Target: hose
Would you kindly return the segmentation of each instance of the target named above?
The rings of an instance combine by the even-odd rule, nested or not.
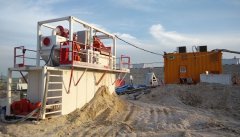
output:
[[[0,113],[1,121],[4,123],[13,124],[22,122],[28,119],[34,115],[39,109],[40,108],[37,108],[35,109],[30,113],[24,117],[20,118],[21,119],[11,120],[6,120],[5,117],[6,110],[2,109],[1,110],[1,115]]]
[[[51,58],[52,61],[52,56],[54,49],[56,45],[53,45],[50,52],[49,57],[44,66],[46,66],[49,62]]]

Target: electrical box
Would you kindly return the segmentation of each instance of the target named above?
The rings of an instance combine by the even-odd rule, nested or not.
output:
[[[180,53],[186,53],[187,52],[186,47],[187,46],[180,46],[182,47],[177,47],[177,52]]]
[[[41,39],[41,46],[40,55],[45,62],[45,63],[49,62],[50,63],[54,66],[58,66],[59,64],[59,58],[60,54],[59,56],[60,43],[63,42],[67,41],[67,38],[61,36],[55,35],[51,36],[49,36],[43,37]],[[54,45],[55,45],[54,49],[52,49]],[[48,61],[52,60],[51,61],[51,62]]]
[[[84,45],[88,45],[88,39],[89,31],[85,31],[87,30],[83,31],[78,31],[77,34],[77,42],[79,42],[79,43]]]
[[[53,36],[46,36],[41,38],[41,48],[42,50],[51,49],[53,45],[55,45],[59,46],[59,47],[55,47],[59,49],[60,48],[60,43],[63,42],[67,41],[67,38],[61,36],[55,35],[51,35]]]
[[[207,52],[207,46],[198,46],[197,49],[198,52]]]

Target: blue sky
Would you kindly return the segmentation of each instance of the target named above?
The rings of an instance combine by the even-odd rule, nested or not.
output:
[[[91,23],[112,33],[117,34],[123,38],[142,47],[153,51],[162,53],[163,51],[172,52],[179,46],[186,45],[190,52],[193,45],[208,45],[208,49],[223,48],[239,51],[240,41],[240,0],[152,0],[80,0],[45,0],[7,0],[0,0],[0,46],[0,72],[6,73],[8,67],[13,67],[13,46],[25,45],[29,48],[36,49],[36,27],[37,21],[54,18],[72,15],[80,19]],[[162,57],[143,52],[130,47],[125,44],[120,42],[118,51],[124,54],[131,55],[133,63],[150,62],[162,61]],[[232,58],[235,54],[224,54],[223,58]]]

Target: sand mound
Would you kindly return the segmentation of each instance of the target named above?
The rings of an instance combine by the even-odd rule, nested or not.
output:
[[[191,87],[191,88],[186,87],[188,88],[181,89],[181,91],[176,94],[178,96],[182,103],[192,106],[197,107],[205,108],[209,109],[228,110],[232,109],[235,110],[239,110],[240,102],[238,98],[240,98],[240,96],[239,87],[233,86],[225,86],[217,84],[211,84],[213,85],[205,84],[201,84],[196,86],[194,87],[196,88]]]
[[[82,123],[85,122],[93,120],[108,120],[112,119],[115,114],[122,112],[125,107],[126,103],[124,101],[117,97],[117,96],[115,93],[111,94],[108,90],[108,88],[104,86],[103,86],[99,88],[95,95],[93,99],[81,109],[78,109],[72,113],[67,116],[67,119],[72,122]]]
[[[217,84],[212,84],[200,83],[202,84],[194,85],[174,85],[158,88],[160,89],[154,90],[148,95],[140,99],[143,101],[157,104],[172,105],[186,105],[200,108],[218,110],[232,111],[233,112],[240,113],[240,93],[239,91],[240,87],[238,86],[229,86]]]
[[[203,84],[199,84],[197,85],[169,85],[152,89],[152,93],[143,95],[139,100],[127,100],[127,95],[120,96],[126,100],[119,99],[115,94],[111,94],[106,87],[101,87],[96,93],[93,99],[83,108],[75,111],[69,115],[41,121],[37,124],[27,121],[18,125],[6,125],[2,123],[0,125],[0,134],[12,136],[30,136],[34,134],[34,136],[106,136],[104,137],[113,136],[180,136],[178,137],[187,136],[240,136],[240,112],[240,93],[239,91],[240,87],[234,86],[211,85]]]
[[[216,85],[212,84],[211,85],[207,84],[201,84],[197,85],[175,85],[167,86],[155,89],[153,89],[151,93],[148,95],[144,96],[139,100],[146,102],[151,102],[156,104],[177,105],[187,105],[195,107],[207,108],[212,109],[226,109],[230,108],[233,109],[237,109],[236,107],[240,106],[240,99],[239,101],[240,96],[239,87],[237,86],[226,86],[215,84]]]

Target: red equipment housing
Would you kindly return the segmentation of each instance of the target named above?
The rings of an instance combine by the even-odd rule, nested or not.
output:
[[[37,108],[40,108],[41,104],[41,102],[33,103],[32,104],[29,100],[25,99],[21,99],[20,101],[16,101],[11,104],[11,110],[12,114],[19,115],[26,115],[28,114]]]
[[[108,57],[111,53],[111,47],[105,47],[104,45],[100,40],[100,39],[95,36],[94,35],[93,40],[94,38],[93,45],[95,51],[99,51],[100,53],[104,55],[108,55]]]
[[[59,25],[59,26],[56,27],[56,34],[63,37],[68,38],[69,36],[69,30],[65,28],[64,27]]]
[[[60,64],[72,64],[74,60],[75,61],[81,61],[81,57],[79,51],[80,53],[81,48],[80,44],[76,43],[78,42],[72,41],[68,41],[66,42],[60,43]],[[72,54],[72,60],[69,59],[69,54]],[[72,51],[69,50],[69,46],[73,47],[72,48]]]

